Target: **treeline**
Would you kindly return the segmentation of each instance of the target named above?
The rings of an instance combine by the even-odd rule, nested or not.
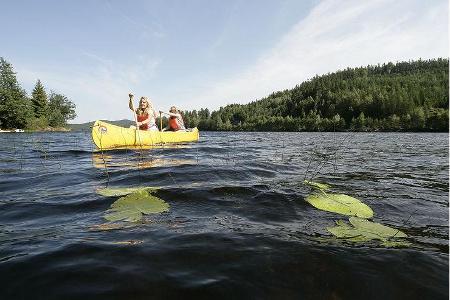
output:
[[[62,127],[66,126],[68,120],[76,118],[75,108],[75,104],[69,100],[66,96],[53,92],[48,95],[41,81],[38,79],[30,97],[27,96],[26,92],[19,84],[12,66],[9,62],[0,57],[0,128],[7,129],[15,128],[24,129],[44,129],[48,127]]]
[[[277,92],[265,98],[244,105],[238,104],[228,105],[210,113],[208,109],[204,109],[184,112],[185,121],[189,127],[197,127],[201,130],[242,131],[344,131],[348,130],[365,131],[449,131],[449,72],[449,59],[438,59],[411,61],[348,69],[321,76],[317,76],[291,89]]]

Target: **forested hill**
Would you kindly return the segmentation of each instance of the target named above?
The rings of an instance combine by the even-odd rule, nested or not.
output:
[[[278,131],[342,131],[346,130],[373,131],[448,131],[449,87],[449,59],[434,59],[434,60],[402,62],[348,69],[312,78],[291,89],[277,92],[265,98],[244,105],[236,104],[228,105],[210,113],[205,109],[184,112],[185,122],[191,127],[197,126],[202,130]]]

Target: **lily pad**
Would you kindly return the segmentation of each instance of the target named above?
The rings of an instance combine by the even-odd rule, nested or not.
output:
[[[410,242],[399,240],[408,236],[401,231],[378,223],[372,222],[362,218],[352,217],[349,220],[350,224],[340,220],[336,222],[336,226],[332,227],[327,227],[328,231],[337,237],[353,242],[366,242],[374,240],[378,240],[381,241],[383,246],[388,247],[402,247],[409,246]]]
[[[142,218],[142,213],[136,210],[130,209],[126,209],[128,210],[109,210],[109,212],[103,217],[107,220],[111,222],[122,221],[133,222],[137,222],[141,220]]]
[[[330,189],[330,186],[327,184],[320,183],[307,180],[304,180],[303,183],[317,189],[325,191]]]
[[[120,198],[112,204],[106,215],[104,216],[107,220],[112,222],[117,221],[123,221],[136,222],[141,220],[143,214],[154,214],[164,212],[169,210],[169,204],[155,196],[150,194],[147,190],[139,190],[126,196]]]
[[[403,247],[408,247],[412,245],[410,242],[406,241],[383,241],[381,244],[386,247],[390,248]]]
[[[151,187],[123,187],[121,188],[107,188],[99,189],[98,188],[97,193],[105,197],[114,197],[123,196],[139,191],[153,191],[158,189],[159,188]]]
[[[363,203],[359,200],[350,196],[343,194],[329,194],[322,191],[321,193],[315,193],[306,197],[306,201],[315,207],[322,210],[326,211],[333,212],[345,215],[355,216],[363,218],[373,218],[373,211],[370,207]]]
[[[373,238],[368,237],[349,224],[341,220],[335,222],[337,226],[331,227],[327,227],[327,230],[337,237],[346,239],[350,241],[357,242],[363,242],[371,240]]]
[[[361,218],[351,217],[349,220],[352,225],[359,230],[362,231],[373,234],[375,234],[382,239],[397,238],[403,238],[408,236],[401,231],[384,225],[366,220]]]

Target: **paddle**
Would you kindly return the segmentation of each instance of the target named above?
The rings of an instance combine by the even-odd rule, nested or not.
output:
[[[139,129],[137,118],[136,112],[134,108],[134,105],[132,100],[134,96],[132,93],[129,93],[129,107],[133,112],[134,117],[136,125],[136,130],[135,132],[137,136],[137,139],[135,140],[139,140],[139,144],[141,144],[140,138]]]
[[[134,111],[133,112],[134,118],[136,124],[136,128],[139,129],[139,127],[137,123],[137,118],[136,113],[134,107],[133,101],[132,100],[134,96],[132,93],[129,93],[129,106],[130,110]]]

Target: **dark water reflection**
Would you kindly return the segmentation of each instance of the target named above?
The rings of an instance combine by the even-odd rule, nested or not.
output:
[[[114,299],[190,298],[334,299],[448,299],[448,134],[357,133],[202,133],[200,143],[178,147],[94,152],[88,133],[1,134],[0,157],[0,265],[1,299],[76,299],[81,298]],[[301,181],[311,177],[331,185],[335,191],[359,198],[375,211],[374,221],[400,229],[409,235],[410,248],[386,248],[377,243],[353,244],[333,238],[326,228],[345,217],[315,209],[303,200],[311,192]],[[139,224],[104,225],[103,214],[116,199],[99,196],[95,190],[105,187],[132,187],[143,186],[162,187],[157,194],[171,205],[170,212],[147,217]]]

